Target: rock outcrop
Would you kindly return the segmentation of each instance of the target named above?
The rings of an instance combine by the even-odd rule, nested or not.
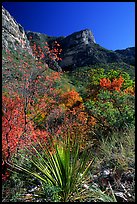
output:
[[[4,7],[2,5],[2,47],[3,49],[12,48],[15,50],[18,48],[19,49],[23,49],[27,50],[31,55],[32,53],[32,51],[30,47],[29,42],[27,38],[23,27],[18,23],[16,21]]]
[[[121,62],[120,56],[116,53],[112,51],[106,49],[97,44],[96,43],[95,39],[92,32],[88,29],[86,29],[72,34],[61,40],[60,42],[63,51],[61,56],[62,60],[60,63],[60,66],[65,70],[72,70],[76,68],[74,67],[78,67],[90,65],[101,63],[116,62]]]
[[[77,46],[81,47],[83,49],[88,45],[96,43],[95,40],[95,39],[92,32],[90,31],[92,30],[86,29],[84,30],[82,30],[78,32],[73,33],[70,35],[64,38],[61,43],[64,48],[65,46],[65,49],[69,49],[74,47]]]
[[[121,58],[125,63],[135,66],[135,47],[130,47],[128,48],[119,50],[115,50],[115,52],[119,54]]]
[[[116,53],[112,51],[106,49],[97,44],[96,43],[93,33],[89,29],[85,29],[78,32],[73,33],[70,35],[66,37],[57,37],[47,36],[47,35],[34,32],[27,31],[26,34],[29,40],[30,35],[32,38],[31,42],[35,42],[39,45],[42,45],[45,41],[48,42],[49,46],[52,45],[53,41],[58,41],[58,42],[61,46],[62,50],[63,50],[61,55],[60,56],[62,59],[62,61],[58,63],[63,70],[69,70],[69,71],[81,66],[91,65],[99,63],[117,62],[121,62],[122,61],[119,55]]]

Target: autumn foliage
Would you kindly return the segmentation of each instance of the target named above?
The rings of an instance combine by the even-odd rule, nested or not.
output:
[[[124,80],[121,75],[118,79],[116,78],[113,79],[111,83],[110,79],[106,78],[104,78],[100,79],[100,86],[105,88],[109,90],[113,90],[120,91],[121,88],[124,81]]]
[[[134,96],[135,94],[135,87],[127,87],[124,91],[124,93],[129,94]]]
[[[44,59],[48,58],[52,60],[59,61],[63,60],[60,57],[60,53],[61,55],[62,49],[60,48],[60,44],[56,41],[54,41],[51,49],[48,43],[49,42],[45,42],[45,45],[42,47],[44,48],[42,48],[34,42],[31,46],[31,47],[33,51],[34,57],[35,55],[38,60],[40,59]],[[30,39],[31,41],[31,37],[30,35]]]
[[[35,128],[33,121],[30,121],[28,117],[25,115],[24,108],[24,101],[19,96],[15,94],[14,98],[10,98],[4,95],[3,96],[2,98],[3,106],[2,129],[3,129],[2,134],[2,142],[3,158],[7,160],[8,159],[16,152],[18,148],[22,148],[28,146],[32,144],[32,142],[36,142],[39,140],[46,142],[46,138],[47,134],[46,131],[43,131]]]
[[[69,132],[71,136],[71,141],[77,135],[81,144],[81,148],[84,148],[88,142],[91,143],[92,138],[95,134],[95,130],[100,130],[99,127],[104,128],[106,132],[108,129],[106,117],[102,114],[106,113],[102,111],[104,103],[100,102],[101,109],[98,105],[99,103],[99,94],[100,90],[107,90],[110,92],[114,90],[118,92],[123,91],[122,86],[124,82],[124,78],[122,76],[118,77],[114,77],[110,81],[109,77],[100,77],[105,75],[94,74],[95,84],[91,84],[90,95],[85,97],[84,100],[79,92],[72,86],[62,89],[60,85],[62,85],[62,79],[63,73],[51,70],[53,61],[61,61],[60,54],[62,51],[59,44],[55,40],[51,49],[46,41],[43,49],[35,43],[32,46],[34,56],[36,57],[31,60],[35,63],[34,64],[27,60],[26,53],[22,54],[18,66],[13,60],[11,52],[7,50],[8,68],[4,66],[3,79],[2,114],[2,151],[3,167],[4,165],[4,161],[10,160],[14,154],[17,154],[19,150],[25,147],[30,147],[32,143],[37,145],[38,141],[48,144],[48,138],[52,138],[54,140],[59,137],[66,138]],[[124,90],[124,93],[133,95],[134,91],[133,87],[129,87]],[[91,97],[96,104],[90,103],[89,108],[87,108],[83,100],[90,102]],[[2,179],[6,180],[6,173]],[[17,59],[20,57],[18,52]],[[50,63],[44,63],[50,60]],[[110,103],[106,104],[110,106]],[[7,176],[9,176],[8,172]]]
[[[82,98],[80,97],[79,93],[74,90],[72,90],[63,94],[62,95],[62,101],[65,105],[65,106],[69,108],[73,106],[75,103],[79,101],[80,102],[82,102]]]

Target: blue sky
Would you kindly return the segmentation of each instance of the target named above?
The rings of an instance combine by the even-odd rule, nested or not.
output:
[[[88,28],[93,32],[96,42],[105,48],[112,50],[121,49],[126,49],[124,48],[135,46],[135,2],[5,2],[1,4],[10,12],[10,13],[16,20],[19,23],[23,26],[25,30],[28,30],[36,32],[44,33],[50,36],[66,36],[74,32],[79,31],[83,29]]]

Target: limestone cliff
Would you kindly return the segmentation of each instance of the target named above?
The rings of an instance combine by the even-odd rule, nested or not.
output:
[[[29,40],[30,35],[31,37],[32,35],[32,40],[31,41],[35,42],[41,45],[46,41],[50,45],[52,45],[53,41],[58,41],[58,42],[61,46],[62,50],[63,50],[61,55],[62,61],[58,63],[62,69],[70,71],[76,68],[76,67],[80,67],[97,64],[103,63],[104,64],[117,62],[118,63],[125,62],[130,65],[132,60],[132,62],[133,62],[135,58],[135,54],[133,51],[131,54],[132,56],[127,55],[127,50],[126,52],[122,51],[122,53],[119,51],[114,51],[106,49],[98,44],[96,42],[93,34],[91,30],[87,29],[86,29],[79,31],[65,37],[61,36],[62,37],[55,37],[44,34],[33,32],[28,31],[26,34]],[[128,58],[128,60],[124,60]]]
[[[92,32],[88,29],[86,29],[72,34],[61,40],[60,42],[63,51],[61,56],[63,60],[60,62],[60,66],[65,70],[72,70],[76,68],[74,67],[79,67],[83,66],[96,64],[101,63],[116,62],[120,62],[121,60],[117,53],[114,52],[106,49],[97,44],[96,43],[95,39]]]
[[[27,50],[31,55],[32,51],[30,47],[29,42],[27,38],[23,27],[18,23],[16,21],[4,7],[2,5],[2,47],[3,49],[12,48],[16,50],[18,48],[16,47]]]

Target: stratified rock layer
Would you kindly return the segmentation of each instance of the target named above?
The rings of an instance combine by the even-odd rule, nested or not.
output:
[[[2,7],[2,48],[4,49],[13,48],[15,51],[18,47],[19,50],[19,48],[27,50],[31,55],[32,51],[30,47],[29,42],[26,35],[23,27],[18,23],[16,21],[4,7]]]

